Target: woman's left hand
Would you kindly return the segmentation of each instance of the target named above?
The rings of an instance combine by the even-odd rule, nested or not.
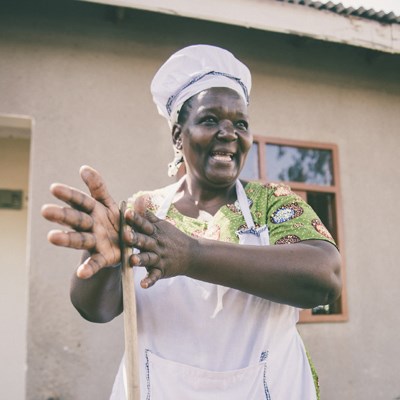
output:
[[[321,304],[329,304],[336,300],[340,293],[341,286],[340,273],[340,255],[333,244],[320,240],[310,240],[294,244],[266,246],[240,245],[232,243],[192,237],[183,233],[167,221],[161,220],[147,211],[143,199],[133,205],[135,211],[127,210],[124,215],[128,226],[124,233],[124,239],[127,246],[132,246],[140,250],[140,254],[131,254],[129,261],[130,266],[145,266],[149,275],[141,281],[141,287],[146,288],[151,287],[160,279],[183,275],[206,282],[226,286],[276,302],[290,305],[301,308],[311,308]]]
[[[134,210],[128,208],[125,213],[126,226],[123,237],[126,245],[140,250],[140,253],[131,255],[129,259],[130,266],[144,266],[147,270],[149,275],[141,281],[142,288],[148,288],[154,285],[159,279],[172,277],[185,274],[189,266],[190,260],[197,247],[195,239],[183,233],[168,222],[160,219],[150,212],[145,209],[143,202],[140,200],[135,202]]]

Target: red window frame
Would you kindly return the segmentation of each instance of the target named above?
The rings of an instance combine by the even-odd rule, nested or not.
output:
[[[301,197],[307,201],[308,195],[321,193],[330,194],[333,202],[330,212],[332,218],[330,231],[344,259],[344,248],[341,195],[338,153],[338,149],[335,144],[314,142],[259,136],[254,136],[254,143],[257,144],[258,169],[259,181],[265,183],[269,182],[266,161],[266,147],[268,144],[321,150],[329,150],[332,155],[332,159],[333,185],[321,185],[290,181],[280,181],[290,186],[294,192],[298,193]],[[327,314],[315,314],[316,310],[303,310],[300,314],[300,322],[304,323],[313,322],[334,322],[345,321],[348,319],[347,296],[345,278],[345,261],[343,260],[341,270],[343,285],[342,293],[339,299],[330,306],[331,313]]]

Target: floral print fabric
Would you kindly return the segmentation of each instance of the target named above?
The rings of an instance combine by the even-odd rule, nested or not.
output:
[[[274,183],[266,184],[255,182],[250,182],[244,185],[245,191],[248,198],[251,213],[256,227],[267,225],[269,230],[270,244],[274,245],[285,244],[291,244],[312,239],[325,240],[335,244],[331,235],[310,206],[299,196],[293,192],[287,185]],[[248,229],[237,201],[233,204],[222,206],[215,215],[208,218],[192,218],[182,215],[172,204],[167,214],[166,220],[188,235],[234,243],[239,243],[237,232],[243,229]],[[156,212],[164,200],[166,188],[150,192],[140,192],[136,196],[145,196],[147,208],[152,212]]]

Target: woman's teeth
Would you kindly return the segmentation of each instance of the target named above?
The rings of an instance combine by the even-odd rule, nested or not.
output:
[[[231,161],[233,157],[233,155],[232,153],[214,152],[212,154],[212,158],[213,158],[219,161]]]

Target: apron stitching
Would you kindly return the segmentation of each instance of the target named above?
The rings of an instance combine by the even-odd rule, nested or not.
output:
[[[263,379],[265,395],[266,400],[271,400],[271,398],[267,382],[267,365],[265,362],[264,366]]]
[[[260,362],[265,362],[264,366],[263,375],[263,379],[264,391],[266,400],[271,400],[271,399],[267,382],[267,365],[266,361],[268,357],[269,352],[267,351],[263,351],[260,356]]]
[[[260,362],[262,362],[266,361],[267,358],[269,353],[267,352],[269,351],[263,351],[260,356]]]
[[[253,234],[258,237],[260,237],[262,233],[268,229],[267,225],[265,225],[259,228],[252,227],[248,229],[242,229],[238,231],[236,231],[236,235],[238,236],[241,234]]]
[[[149,354],[147,354],[151,351],[148,349],[146,349],[145,352],[145,357],[146,361],[145,365],[146,373],[147,391],[147,393],[146,400],[150,400],[151,399],[150,382],[150,373],[149,358]]]

